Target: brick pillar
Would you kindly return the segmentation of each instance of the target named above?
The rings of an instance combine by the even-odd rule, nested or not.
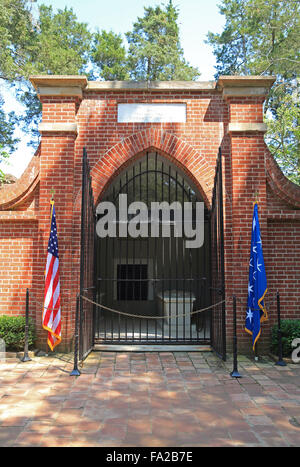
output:
[[[220,78],[218,84],[223,89],[223,98],[227,101],[229,109],[229,122],[227,131],[230,136],[231,193],[230,202],[226,196],[225,203],[231,202],[231,225],[225,225],[226,262],[227,266],[226,277],[226,292],[227,298],[235,294],[237,298],[237,323],[239,347],[245,351],[251,351],[251,337],[244,330],[246,310],[248,283],[249,259],[250,252],[253,203],[257,198],[259,205],[259,216],[263,245],[267,243],[266,192],[266,183],[264,155],[265,151],[264,134],[267,126],[263,123],[263,102],[274,80],[273,78],[259,77],[235,77],[225,76]],[[227,330],[228,350],[232,352],[232,305],[227,305]],[[263,332],[260,341],[260,350],[263,346]]]
[[[40,172],[38,246],[38,277],[35,295],[40,303],[43,303],[44,287],[44,272],[46,260],[50,220],[50,201],[53,190],[56,212],[58,234],[60,269],[61,306],[62,318],[62,343],[57,347],[57,351],[65,351],[70,349],[74,332],[72,321],[72,316],[74,305],[71,300],[72,294],[72,241],[73,219],[74,169],[74,147],[77,134],[76,111],[82,96],[82,87],[86,82],[86,78],[76,77],[44,77],[33,77],[31,80],[37,90],[43,109],[42,122],[38,128],[42,136],[41,141]],[[38,347],[46,348],[47,333],[41,327],[42,315],[42,309],[37,315]]]

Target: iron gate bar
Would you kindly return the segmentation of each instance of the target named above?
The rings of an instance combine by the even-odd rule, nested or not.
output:
[[[146,180],[146,196],[147,206],[149,206],[149,154],[147,151],[146,158],[146,169],[147,173]],[[149,323],[147,319],[146,324],[146,340],[148,343],[149,335]],[[149,244],[149,237],[147,240],[147,264],[149,264],[149,252],[150,249]]]
[[[79,313],[79,359],[81,360],[83,356],[83,313],[84,315],[83,306],[83,302],[81,296],[83,292],[84,288],[84,277],[85,245],[85,222],[86,200],[86,152],[84,147],[83,151],[82,174],[82,191],[81,214],[81,238],[80,261],[80,284]]]
[[[222,295],[222,299],[225,300],[225,279],[224,256],[224,238],[223,215],[223,197],[222,174],[222,157],[221,148],[219,148],[214,183],[211,217],[212,247],[212,279],[210,288],[213,302],[216,302],[216,294]],[[224,300],[220,310],[222,311],[214,310],[212,314],[212,320],[211,324],[212,334],[212,341],[213,347],[217,354],[225,361],[226,359],[226,314],[225,303]]]
[[[161,168],[162,186],[162,201],[164,201],[164,165],[162,161]],[[164,267],[162,270],[162,294],[164,300],[165,283],[164,280]],[[164,247],[164,243],[165,239],[163,237],[162,240],[162,257],[163,259]],[[162,339],[163,341],[165,336],[164,331],[164,326],[162,326]]]
[[[95,317],[96,313],[95,306],[87,303],[84,304],[81,297],[84,291],[88,293],[92,293],[92,297],[96,299],[96,287],[95,280],[97,276],[97,272],[95,262],[95,253],[96,241],[95,236],[96,230],[96,219],[94,201],[91,181],[90,170],[86,149],[83,149],[82,170],[81,229],[80,271],[80,289],[79,312],[79,359],[83,360],[93,348],[95,331]]]
[[[177,239],[175,239],[175,256],[176,260],[175,265],[175,270],[176,278],[178,275],[178,252],[177,247],[178,247],[177,243]],[[178,174],[176,170],[176,182],[175,195],[176,201],[178,198]],[[176,286],[176,311],[178,308],[178,289]],[[176,340],[178,340],[178,321],[176,317]],[[169,315],[171,315],[171,301],[169,301],[169,308],[170,310]],[[171,329],[171,327],[169,324],[169,329]],[[169,322],[171,322],[171,319],[169,319]]]
[[[142,294],[142,280],[141,282],[142,276],[141,254],[141,242],[139,242],[139,256],[140,260],[139,263],[140,267],[139,272],[140,278],[139,276],[140,281],[140,285],[139,290],[140,294],[139,295],[141,298]],[[142,174],[139,178],[139,197],[141,200],[142,196]],[[140,317],[139,324],[139,330],[140,340],[141,342],[142,328],[142,320]],[[142,170],[142,166],[140,161],[139,166],[139,171],[141,175]],[[148,296],[148,291],[147,284],[146,282],[147,294]],[[148,271],[147,273],[147,279],[148,277]]]
[[[223,176],[222,161],[222,157],[221,148],[219,148],[219,152],[218,156],[219,160],[219,182],[220,186],[219,193],[219,199],[220,221],[220,244],[221,266],[221,277],[222,299],[224,300],[222,304],[222,339],[223,343],[222,347],[222,355],[224,362],[226,359],[226,324],[225,295],[225,275],[224,252],[224,229],[223,206]]]
[[[153,284],[154,288],[154,295],[156,295],[158,288],[159,281],[158,280],[158,242],[157,237],[155,237],[154,244],[154,256],[155,260],[154,271],[154,280]],[[154,175],[155,179],[155,199],[154,197],[155,202],[158,202],[158,175],[160,175],[161,176],[159,167],[158,166],[158,155],[156,152],[155,157]],[[155,332],[154,330],[155,337],[155,341],[157,341],[157,320],[155,320]],[[161,197],[163,197],[163,183],[161,183]]]

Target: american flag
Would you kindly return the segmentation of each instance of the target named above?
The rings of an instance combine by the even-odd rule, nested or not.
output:
[[[51,229],[49,237],[47,259],[45,274],[45,291],[44,300],[43,323],[43,328],[48,331],[48,345],[52,351],[61,341],[61,318],[60,295],[59,263],[58,244],[57,235],[56,216],[55,212],[54,201],[51,201]]]

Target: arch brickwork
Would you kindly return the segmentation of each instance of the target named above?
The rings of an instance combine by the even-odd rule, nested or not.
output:
[[[97,162],[93,167],[91,172],[93,188],[95,200],[97,200],[111,179],[115,176],[129,163],[136,157],[140,157],[147,151],[157,151],[177,165],[191,178],[199,190],[208,208],[210,207],[213,186],[214,170],[200,153],[189,144],[179,137],[169,132],[150,128],[149,129],[133,134],[117,144],[107,151]]]

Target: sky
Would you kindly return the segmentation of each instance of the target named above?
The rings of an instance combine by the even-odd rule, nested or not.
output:
[[[204,42],[208,31],[221,32],[225,22],[224,18],[219,12],[218,5],[221,0],[173,0],[173,4],[178,7],[179,13],[178,23],[180,28],[180,37],[185,59],[192,65],[198,68],[201,73],[199,80],[205,81],[214,79],[215,69],[215,59],[210,46]],[[65,8],[72,8],[79,21],[87,23],[91,31],[98,29],[112,30],[116,33],[121,33],[125,39],[124,34],[132,29],[132,25],[138,17],[142,17],[144,13],[144,6],[154,6],[168,3],[168,0],[114,0],[110,2],[106,0],[38,0],[37,5],[43,4],[53,7],[54,11]],[[27,146],[28,138],[21,132],[17,130],[16,135],[21,138],[18,148],[10,159],[9,166],[0,165],[4,171],[20,177],[33,156],[35,149]],[[21,106],[16,102],[11,94],[5,92],[5,111],[9,112],[10,110],[21,111]]]

